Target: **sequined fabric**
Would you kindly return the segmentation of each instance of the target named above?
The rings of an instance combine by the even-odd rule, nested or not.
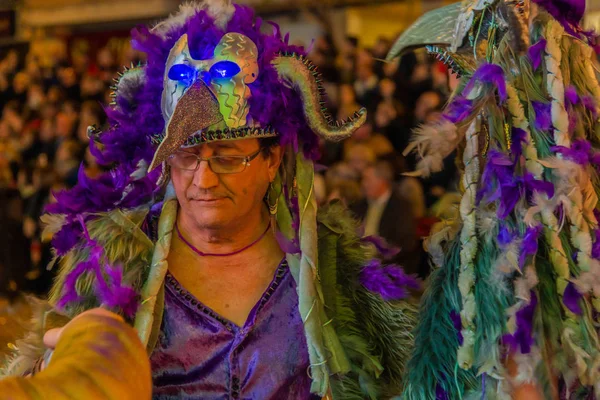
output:
[[[168,274],[165,285],[165,311],[159,341],[151,357],[153,376],[153,399],[275,399],[310,399],[310,379],[307,373],[309,363],[307,345],[299,312],[296,286],[286,262],[282,261],[276,272],[273,280],[251,312],[244,326],[240,327],[220,316],[197,300]]]

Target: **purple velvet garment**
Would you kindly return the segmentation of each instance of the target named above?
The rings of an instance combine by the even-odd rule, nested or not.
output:
[[[295,282],[284,259],[278,268],[273,280],[251,312],[244,326],[240,327],[220,316],[197,300],[168,274],[165,285],[165,309],[159,341],[151,357],[153,376],[153,399],[310,399],[310,379],[307,372],[309,365],[308,351],[302,321],[298,311],[298,299]]]

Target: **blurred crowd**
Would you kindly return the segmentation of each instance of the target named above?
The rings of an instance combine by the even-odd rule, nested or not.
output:
[[[381,37],[372,48],[364,48],[356,38],[347,37],[341,46],[335,46],[327,35],[315,41],[309,56],[322,72],[330,108],[338,119],[346,119],[361,107],[368,109],[368,122],[343,143],[323,144],[314,190],[320,205],[338,200],[347,205],[361,221],[365,236],[380,235],[392,246],[403,249],[397,259],[409,272],[425,277],[429,271],[421,242],[435,218],[431,208],[446,194],[455,190],[456,172],[452,154],[446,161],[446,170],[426,180],[402,175],[414,169],[416,160],[413,155],[402,156],[402,152],[407,145],[413,128],[438,116],[447,99],[451,82],[445,67],[423,54],[412,53],[392,62],[383,62],[391,44],[389,39]],[[46,204],[55,200],[52,193],[76,185],[80,165],[85,174],[93,178],[103,171],[103,167],[96,164],[88,149],[87,126],[94,125],[101,128],[106,124],[103,105],[111,102],[111,84],[121,66],[144,61],[141,55],[127,48],[120,52],[105,46],[94,53],[73,52],[67,57],[58,57],[51,63],[41,63],[31,51],[24,59],[12,50],[0,62],[0,234],[0,293],[17,294],[20,290],[43,295],[49,288],[53,272],[46,269],[52,258],[49,243],[42,236],[40,218]],[[6,264],[20,269],[11,271]]]
[[[31,51],[25,57],[12,49],[0,61],[0,227],[0,293],[11,297],[22,291],[43,295],[48,291],[54,272],[46,269],[53,257],[47,238],[43,238],[40,218],[46,204],[55,201],[52,193],[75,186],[81,164],[88,177],[98,176],[103,170],[89,153],[87,127],[91,125],[102,127],[106,122],[103,105],[111,102],[111,85],[121,66],[143,61],[129,48],[119,54],[108,46],[98,50],[93,57],[85,52],[74,51],[43,61]]]

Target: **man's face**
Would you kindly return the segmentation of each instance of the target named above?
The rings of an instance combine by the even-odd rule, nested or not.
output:
[[[365,170],[364,171],[362,179],[362,186],[365,197],[370,200],[376,200],[385,193],[388,188],[387,182],[379,176],[376,172],[375,168],[370,167]]]
[[[172,180],[178,201],[184,218],[188,219],[199,228],[206,229],[216,229],[229,228],[238,225],[256,213],[260,214],[264,206],[263,199],[270,183],[274,178],[280,163],[282,151],[280,147],[274,147],[269,156],[265,157],[262,153],[252,160],[242,173],[230,174],[217,174],[213,172],[206,161],[202,161],[196,171],[187,171],[171,167]],[[201,157],[222,156],[247,156],[256,153],[259,149],[259,139],[245,139],[243,140],[214,142],[180,150],[193,153]]]

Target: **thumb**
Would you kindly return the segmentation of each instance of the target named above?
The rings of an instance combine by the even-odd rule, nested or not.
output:
[[[44,345],[48,348],[54,350],[56,346],[61,334],[62,334],[63,328],[54,328],[49,330],[44,334],[43,341]]]

